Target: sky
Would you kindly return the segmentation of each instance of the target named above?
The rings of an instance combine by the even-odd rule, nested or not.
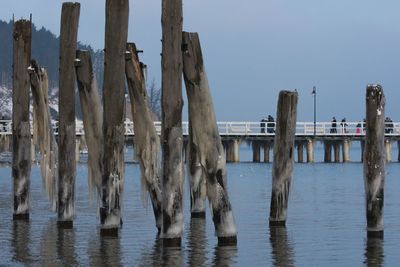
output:
[[[344,117],[349,121],[358,121],[365,117],[365,93],[367,84],[382,84],[386,97],[386,116],[390,116],[394,121],[400,121],[400,15],[400,0],[304,0],[300,1],[290,0],[183,0],[183,17],[184,31],[199,32],[205,65],[218,121],[258,121],[269,113],[275,117],[279,90],[295,90],[299,92],[298,112],[297,121],[313,121],[313,96],[311,92],[314,85],[317,89],[317,121],[330,121],[334,115],[338,120]],[[139,49],[145,50],[140,59],[148,65],[148,80],[154,79],[159,87],[161,83],[161,0],[130,0],[129,41],[135,42]],[[30,12],[38,28],[43,26],[59,36],[62,0],[1,0],[0,19],[9,21],[14,13],[16,19],[29,17]],[[81,0],[81,7],[78,40],[97,49],[104,48],[104,0]],[[187,108],[182,116],[187,119]],[[184,94],[185,107],[188,102]]]

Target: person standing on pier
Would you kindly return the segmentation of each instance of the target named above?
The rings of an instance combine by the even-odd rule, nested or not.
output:
[[[267,122],[268,120],[267,127],[267,132],[270,133],[274,133],[275,131],[274,129],[275,125],[274,118],[270,115],[268,115],[268,117]]]
[[[333,117],[331,127],[330,133],[337,133],[337,121],[335,117]]]
[[[343,118],[340,124],[342,129],[342,134],[346,133],[348,132],[346,128],[348,124],[347,125],[346,120],[347,119]]]
[[[263,117],[260,124],[261,132],[261,133],[265,133],[265,131],[266,123],[264,123],[268,121],[267,120],[265,116],[264,119]]]

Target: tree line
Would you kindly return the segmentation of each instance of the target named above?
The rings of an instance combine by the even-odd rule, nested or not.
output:
[[[47,69],[49,81],[49,87],[50,93],[54,88],[58,88],[59,72],[59,48],[60,42],[59,37],[43,27],[39,29],[32,23],[32,53],[31,57],[36,60]],[[12,59],[13,43],[12,39],[13,25],[13,21],[8,22],[0,20],[0,86],[4,87],[11,90],[12,86]],[[91,53],[94,74],[95,74],[99,90],[102,91],[104,60],[104,53],[102,49],[95,50],[89,45],[78,42],[78,49],[83,50],[87,50]],[[160,103],[161,93],[160,89],[153,79],[148,85],[149,96],[148,100],[156,120],[160,120],[161,110]],[[77,116],[80,117],[79,102],[78,105]]]

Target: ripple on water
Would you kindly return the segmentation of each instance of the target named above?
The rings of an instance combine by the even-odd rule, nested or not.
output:
[[[396,266],[400,260],[400,255],[397,251],[400,238],[400,216],[398,209],[400,202],[398,191],[400,187],[400,170],[397,164],[388,164],[387,169],[385,199],[385,235],[384,240],[367,239],[365,231],[364,204],[364,189],[361,164],[295,164],[292,186],[290,192],[287,224],[285,228],[269,228],[268,222],[271,187],[271,164],[239,163],[241,164],[228,164],[228,188],[238,231],[238,247],[218,247],[209,209],[205,220],[198,219],[190,220],[187,182],[185,186],[184,207],[184,230],[181,249],[169,249],[163,248],[157,236],[152,209],[150,204],[146,210],[141,202],[139,168],[138,164],[127,164],[125,168],[125,184],[123,218],[124,223],[119,238],[103,238],[99,236],[99,220],[96,207],[89,204],[86,177],[87,167],[83,164],[78,165],[76,181],[76,217],[73,230],[58,230],[56,222],[56,214],[52,212],[42,189],[39,166],[32,166],[31,191],[31,218],[29,223],[12,221],[11,200],[11,170],[9,165],[0,166],[0,265],[17,265],[52,266],[56,265],[111,266],[308,266],[358,266],[366,264]]]

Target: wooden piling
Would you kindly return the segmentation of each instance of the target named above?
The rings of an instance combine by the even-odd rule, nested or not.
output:
[[[12,161],[13,191],[13,220],[18,219],[29,220],[29,194],[30,182],[31,160],[31,135],[29,117],[29,82],[28,67],[30,62],[31,50],[31,21],[23,20],[19,20],[14,23],[13,32],[13,85],[12,98],[13,102],[12,117],[13,154]]]
[[[134,130],[135,134],[134,139],[136,156],[139,161],[141,172],[141,177],[143,204],[147,206],[147,194],[149,194],[152,205],[156,223],[155,223],[159,233],[161,232],[162,218],[162,195],[160,177],[160,142],[155,128],[150,109],[148,105],[144,74],[142,68],[143,64],[139,61],[137,49],[134,43],[129,43],[127,46],[127,59],[125,69],[129,92]]]
[[[342,158],[343,162],[350,162],[350,152],[349,154],[350,148],[350,141],[349,139],[345,139],[344,138],[343,143]]]
[[[58,205],[57,209],[58,215],[58,225],[61,227],[72,227],[72,223],[74,215],[75,183],[76,170],[75,139],[76,135],[75,126],[75,74],[74,63],[76,52],[77,38],[80,9],[80,3],[63,3],[61,17],[60,44],[59,90],[59,132],[58,136],[59,144],[59,159],[58,192]]]
[[[328,163],[332,162],[332,143],[329,141],[324,141],[324,162],[326,163]]]
[[[314,144],[313,140],[309,139],[308,138],[306,146],[307,154],[307,163],[313,163],[314,161]]]
[[[294,145],[298,95],[296,91],[292,92],[288,91],[280,91],[277,109],[277,118],[276,131],[274,143],[274,154],[272,174],[272,190],[269,222],[270,226],[285,225],[286,221],[290,186],[292,177],[294,158]]]
[[[88,151],[88,180],[89,194],[91,198],[100,198],[101,192],[103,165],[103,149],[104,141],[102,129],[103,125],[102,108],[100,97],[98,91],[96,80],[94,75],[91,57],[89,51],[78,50],[76,53],[76,57],[75,68],[81,107],[83,119],[84,132],[85,134],[84,139],[86,143]]]
[[[205,199],[207,195],[206,188],[206,172],[201,164],[200,159],[199,151],[195,142],[191,119],[189,117],[189,131],[188,154],[188,165],[190,184],[190,199],[191,203],[190,207],[191,211],[191,218],[205,218],[206,214],[205,210],[206,208],[205,203]]]
[[[253,162],[260,162],[260,145],[257,141],[253,141],[252,143],[253,157]]]
[[[364,158],[364,178],[366,206],[367,230],[369,236],[383,237],[383,217],[384,195],[385,163],[384,132],[385,97],[381,85],[368,85],[366,92],[366,132]]]
[[[214,225],[219,244],[236,244],[237,240],[236,237],[237,233],[231,205],[229,199],[226,180],[227,174],[225,161],[221,139],[219,134],[211,96],[208,82],[204,66],[201,48],[199,38],[197,33],[183,32],[183,71],[189,105],[189,119],[191,124],[193,143],[199,156],[199,162],[206,174],[207,194],[212,210]]]
[[[270,143],[268,142],[266,143],[264,143],[264,161],[265,163],[269,163],[270,161]]]
[[[183,192],[183,174],[182,151],[183,140],[182,131],[182,108],[183,104],[182,95],[182,6],[182,0],[162,0],[162,16],[161,20],[162,24],[162,154],[162,175],[163,215],[162,236],[164,245],[180,246],[183,227],[182,194]]]
[[[129,1],[125,0],[106,0],[105,43],[104,73],[103,92],[103,127],[104,147],[101,206],[100,211],[101,235],[118,235],[118,231],[122,218],[121,209],[124,178],[124,137],[125,129],[124,125],[125,101],[125,56],[128,26]]]
[[[103,147],[104,143],[103,132],[103,109],[101,104],[95,76],[94,77],[92,62],[89,51],[77,50],[76,53],[75,69],[78,86],[79,97],[81,106],[83,121],[83,126],[85,133],[85,139],[88,151],[88,177],[89,193],[91,198],[95,197],[100,198],[101,194],[101,186],[103,167]]]
[[[302,142],[298,142],[297,145],[298,159],[298,163],[302,163],[304,162],[303,153],[304,155],[303,147],[304,147]]]
[[[37,138],[40,154],[40,163],[42,182],[50,202],[53,211],[56,211],[58,198],[58,188],[57,184],[58,180],[58,146],[53,131],[51,123],[51,117],[48,99],[48,77],[46,69],[40,67],[36,61],[32,59],[29,71],[31,88],[33,99],[33,106],[34,114],[36,114],[36,135],[41,138]]]

